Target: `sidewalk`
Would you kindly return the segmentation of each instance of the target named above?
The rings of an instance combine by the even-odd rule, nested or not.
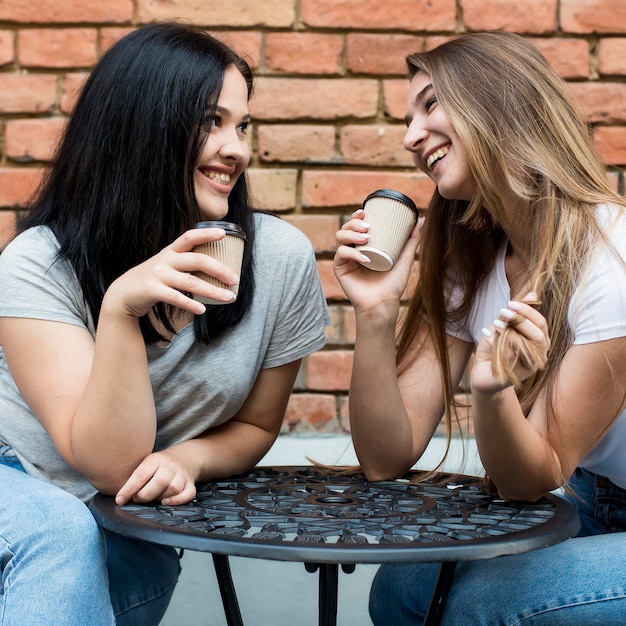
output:
[[[229,560],[245,626],[318,626],[317,594],[318,574],[307,573],[303,564],[236,557]],[[210,554],[186,551],[182,561],[183,570],[171,604],[160,626],[226,626],[224,614]],[[349,436],[337,435],[316,436],[300,435],[282,435],[259,465],[309,465],[308,457],[323,464],[354,465],[357,461]],[[366,626],[370,623],[367,607],[370,584],[378,566],[358,564],[353,574],[339,573],[338,626]],[[482,470],[473,441],[466,442],[467,459],[463,468],[461,464],[461,450],[458,438],[453,440],[450,456],[443,468],[447,471],[461,471],[468,474],[480,474]],[[441,437],[435,437],[416,468],[431,468],[436,466],[444,452],[445,440]]]

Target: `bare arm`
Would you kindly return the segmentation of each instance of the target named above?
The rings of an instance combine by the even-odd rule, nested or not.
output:
[[[427,340],[418,357],[413,360],[409,368],[399,377],[396,366],[396,330],[401,297],[405,289],[419,240],[420,225],[417,226],[392,270],[383,273],[364,269],[358,262],[360,253],[351,245],[365,242],[367,227],[362,225],[362,216],[359,211],[336,235],[339,245],[335,258],[335,272],[346,294],[354,306],[356,317],[356,335],[354,361],[350,392],[350,411],[351,431],[357,455],[367,477],[373,480],[389,478],[403,474],[420,458],[444,413],[444,400],[439,365],[433,345],[424,334],[417,338],[417,343]],[[453,385],[458,385],[473,348],[472,344],[449,338],[449,355]]]
[[[20,392],[49,435],[64,460],[98,488],[107,491],[118,488],[153,448],[156,430],[156,416],[144,342],[139,327],[138,318],[147,313],[156,302],[165,302],[191,314],[201,313],[205,306],[184,295],[184,291],[230,300],[230,292],[210,286],[190,273],[199,270],[218,276],[227,283],[232,280],[229,270],[205,255],[192,253],[191,249],[202,240],[219,239],[224,233],[218,229],[198,229],[184,234],[159,254],[125,273],[112,284],[104,298],[95,341],[85,328],[58,322],[20,318],[0,318],[0,339],[7,362]]]
[[[554,403],[554,418],[548,430],[547,394],[543,391],[525,419],[511,384],[490,380],[485,364],[490,366],[490,341],[486,337],[479,345],[472,378],[473,413],[476,439],[483,464],[502,496],[509,499],[536,500],[547,492],[560,486],[573,472],[583,457],[590,452],[623,409],[626,392],[623,376],[626,366],[626,337],[571,347],[566,354],[560,368],[556,384]],[[549,341],[542,316],[528,306],[524,311],[527,321],[520,327],[527,336],[540,341],[543,335],[547,347]]]
[[[140,501],[162,500],[164,504],[180,504],[191,500],[195,495],[195,482],[237,474],[250,469],[266,454],[278,435],[290,395],[300,364],[299,360],[279,367],[261,370],[251,392],[237,416],[220,426],[209,430],[202,436],[179,444],[166,450],[149,455],[133,473],[117,494],[118,504],[131,500]]]

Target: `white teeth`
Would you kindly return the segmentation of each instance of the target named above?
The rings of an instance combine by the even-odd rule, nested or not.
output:
[[[447,155],[449,151],[449,145],[444,147],[440,148],[433,153],[429,156],[426,163],[428,168],[432,170],[435,163],[440,159]]]
[[[229,174],[216,172],[217,171],[210,170],[207,174],[208,178],[215,180],[222,184],[227,184],[230,182],[231,178]]]

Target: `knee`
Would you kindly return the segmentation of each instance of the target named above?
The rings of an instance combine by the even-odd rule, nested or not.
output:
[[[39,526],[39,531],[41,542],[47,545],[54,544],[67,554],[74,554],[89,558],[103,558],[105,553],[104,541],[102,533],[88,507],[80,500],[74,496],[62,490],[58,490],[54,497],[38,503],[40,508],[41,522]]]
[[[408,565],[389,565],[380,567],[373,581],[369,601],[369,610],[372,621],[376,626],[382,625],[387,626],[395,624],[401,625],[422,623],[428,604],[434,581],[432,572],[436,573],[436,569],[429,564],[421,565],[406,564]]]

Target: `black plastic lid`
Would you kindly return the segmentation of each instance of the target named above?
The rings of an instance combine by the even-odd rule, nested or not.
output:
[[[247,237],[240,226],[236,224],[224,221],[205,221],[197,223],[192,227],[197,228],[220,228],[226,231],[227,234],[236,236],[246,240]]]
[[[393,199],[401,202],[405,204],[412,210],[417,214],[419,212],[417,207],[411,198],[404,194],[398,191],[389,189],[380,189],[369,194],[365,199],[363,203],[364,205],[371,198],[379,197],[383,197]]]

